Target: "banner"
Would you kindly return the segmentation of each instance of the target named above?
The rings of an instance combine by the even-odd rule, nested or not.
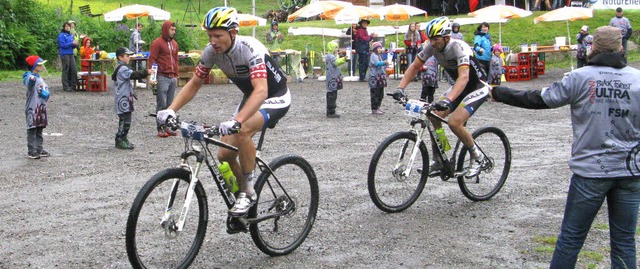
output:
[[[635,10],[640,9],[640,0],[589,0],[589,3],[593,9],[617,9],[615,8],[620,7],[624,10],[622,11],[631,10]]]

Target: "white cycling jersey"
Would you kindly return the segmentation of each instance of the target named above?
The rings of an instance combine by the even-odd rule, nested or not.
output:
[[[201,58],[195,72],[196,76],[202,79],[206,78],[209,74],[211,69],[216,66],[243,92],[245,96],[249,96],[253,91],[253,87],[251,83],[251,79],[260,78],[266,78],[268,82],[268,98],[283,96],[288,92],[286,84],[286,74],[274,59],[270,55],[266,47],[259,41],[253,37],[237,35],[234,43],[230,49],[224,53],[216,53],[210,43],[205,48],[202,53]]]

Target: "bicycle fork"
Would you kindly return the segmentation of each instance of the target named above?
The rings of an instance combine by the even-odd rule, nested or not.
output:
[[[165,234],[168,236],[172,235],[177,236],[177,234],[183,230],[184,224],[195,192],[195,188],[199,180],[197,176],[201,169],[203,163],[198,161],[194,171],[188,164],[185,158],[180,165],[180,167],[187,168],[190,172],[190,182],[182,208],[177,222],[175,220],[173,213],[173,207],[180,182],[180,179],[176,178],[173,182],[170,195],[167,204],[164,215],[161,221],[161,225],[165,230]]]

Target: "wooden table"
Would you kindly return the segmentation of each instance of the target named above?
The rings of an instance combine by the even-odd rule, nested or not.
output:
[[[88,86],[91,87],[91,82],[93,77],[97,77],[99,81],[99,87],[100,91],[106,91],[105,86],[103,82],[106,78],[105,64],[111,64],[113,68],[116,59],[112,59],[106,58],[108,59],[82,59],[88,62],[89,66],[88,67],[89,72],[87,72],[87,76]],[[100,72],[94,72],[94,65],[100,65]]]

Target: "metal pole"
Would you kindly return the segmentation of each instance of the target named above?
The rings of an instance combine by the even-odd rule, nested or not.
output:
[[[256,13],[255,15],[256,7],[255,0],[252,0],[252,15],[254,15],[255,17]],[[254,25],[252,28],[252,36],[255,37],[256,33],[256,28]]]

